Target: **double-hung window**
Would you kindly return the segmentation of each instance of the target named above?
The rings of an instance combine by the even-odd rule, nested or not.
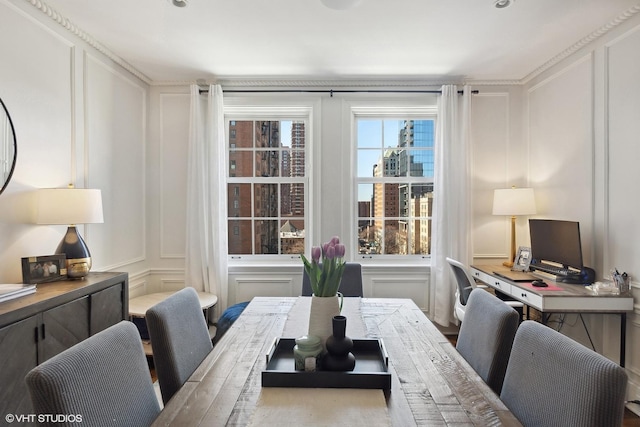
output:
[[[358,252],[362,259],[380,256],[428,256],[431,252],[431,220],[434,192],[434,160],[435,110],[432,114],[402,116],[397,114],[389,116],[381,114],[377,117],[355,114],[355,127],[357,206],[357,220]]]
[[[228,252],[233,259],[250,259],[259,256],[271,256],[301,254],[305,249],[305,231],[307,227],[305,216],[308,194],[307,162],[309,142],[308,137],[309,119],[308,114],[246,114],[238,113],[226,116],[228,157],[227,186]]]

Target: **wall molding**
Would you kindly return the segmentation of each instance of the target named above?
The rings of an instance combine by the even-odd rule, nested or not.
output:
[[[592,32],[588,35],[584,37],[537,68],[530,73],[521,80],[521,84],[525,84],[545,71],[552,67],[581,49],[591,44],[620,25],[640,12],[640,5],[635,5],[605,25]]]
[[[42,1],[38,0],[24,0],[43,13],[66,30],[86,43],[128,71],[147,84],[151,84],[151,79],[127,62],[112,52],[106,47],[93,38],[92,36],[77,26],[70,20]]]
[[[41,0],[25,0],[56,23],[106,56],[149,85],[160,86],[180,86],[195,83],[201,84],[218,83],[226,87],[393,87],[411,87],[440,86],[444,84],[467,84],[479,86],[494,85],[523,85],[579,50],[599,39],[640,12],[640,5],[633,6],[605,25],[592,32],[550,59],[546,62],[519,80],[467,80],[459,76],[421,80],[414,79],[386,80],[362,80],[358,79],[330,80],[297,80],[289,78],[264,79],[256,78],[241,79],[223,78],[213,82],[206,81],[153,81],[148,77],[96,40],[88,33],[80,28],[67,18]]]

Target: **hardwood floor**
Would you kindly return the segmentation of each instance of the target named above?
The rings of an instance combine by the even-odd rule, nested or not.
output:
[[[640,417],[628,409],[625,409],[625,412],[623,422],[623,427],[640,427]]]

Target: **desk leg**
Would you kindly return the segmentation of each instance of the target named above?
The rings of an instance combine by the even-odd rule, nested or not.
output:
[[[541,318],[541,323],[546,326],[547,324],[547,322],[550,316],[550,314],[542,312],[540,312]]]
[[[620,366],[625,367],[626,347],[626,311],[620,314],[621,327],[620,325]]]

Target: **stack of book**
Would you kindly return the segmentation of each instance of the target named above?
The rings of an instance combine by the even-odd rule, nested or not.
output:
[[[30,294],[35,293],[36,289],[36,284],[0,284],[0,303],[6,301]]]

